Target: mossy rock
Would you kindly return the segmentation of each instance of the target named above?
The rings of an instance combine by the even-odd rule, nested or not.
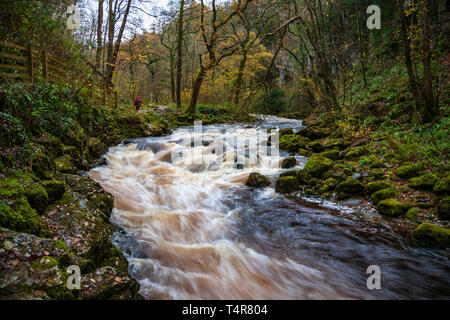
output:
[[[81,157],[81,154],[79,150],[75,146],[71,146],[63,145],[63,154],[65,155],[69,155],[74,161],[72,162],[74,162],[78,161]]]
[[[395,189],[391,188],[384,188],[386,189],[379,190],[375,192],[371,195],[371,199],[375,205],[379,203],[380,201],[392,198],[396,195],[396,193]]]
[[[336,148],[342,151],[349,147],[351,144],[352,143],[346,140],[334,140],[330,142],[325,144],[325,149],[332,149]]]
[[[46,236],[50,234],[47,227],[41,218],[33,208],[31,207],[26,198],[24,189],[20,183],[15,179],[10,179],[0,182],[0,226],[12,230]]]
[[[353,159],[358,158],[368,152],[368,150],[366,146],[362,146],[354,148],[353,148],[345,154],[345,158],[348,159]]]
[[[392,187],[391,186],[391,184],[385,181],[375,181],[367,184],[367,186],[368,194],[371,195],[376,192],[380,190],[381,190]]]
[[[310,184],[312,178],[310,174],[306,171],[303,169],[301,170],[299,170],[296,175],[297,180],[302,184]]]
[[[351,198],[351,195],[348,194],[343,192],[338,192],[335,197],[337,199],[335,200],[341,201],[346,200]]]
[[[413,178],[410,179],[408,185],[411,188],[421,190],[432,190],[438,179],[434,174],[428,173],[430,174],[426,174],[419,177]]]
[[[296,166],[297,162],[298,161],[294,158],[296,157],[290,157],[282,160],[281,166],[284,170],[285,169],[291,168]]]
[[[399,177],[403,179],[408,180],[414,177],[416,177],[422,174],[424,168],[423,168],[422,164],[418,163],[414,164],[401,166],[397,168],[396,173]]]
[[[353,173],[353,169],[348,166],[349,165],[343,164],[336,164],[333,166],[333,170],[336,171],[342,171],[345,175],[349,175]]]
[[[314,141],[309,144],[309,148],[313,150],[314,152],[318,153],[324,150],[324,147],[322,143],[320,142],[322,141],[317,140],[315,141]]]
[[[296,177],[286,176],[288,177],[282,177],[278,179],[276,183],[275,190],[278,193],[288,194],[293,192],[299,190],[300,186],[300,184]]]
[[[65,185],[62,181],[54,180],[50,180],[48,181],[44,181],[42,184],[45,189],[47,192],[49,200],[49,203],[52,203],[61,198],[62,196],[65,192]]]
[[[381,169],[373,169],[369,171],[369,176],[375,178],[375,180],[382,180],[385,176],[385,172]]]
[[[333,149],[332,150],[324,151],[319,154],[329,159],[334,160],[338,160],[340,158],[340,154],[339,150]]]
[[[327,186],[327,190],[325,191],[330,191],[335,190],[338,184],[338,181],[336,179],[332,178],[329,178],[325,180],[325,185]]]
[[[32,165],[32,170],[34,174],[38,177],[43,180],[51,180],[53,176],[53,173],[55,169],[55,164],[53,160],[43,153],[38,153],[34,155],[33,154]]]
[[[434,193],[439,196],[450,195],[450,179],[445,179],[439,181],[434,185],[433,190]]]
[[[318,178],[322,178],[325,172],[326,172],[332,167],[333,163],[333,161],[319,154],[313,154],[308,160],[303,170],[307,172],[312,176]]]
[[[413,207],[406,212],[405,217],[411,221],[413,222],[417,222],[418,218],[418,215],[423,211],[419,208],[415,207]]]
[[[387,199],[380,201],[377,205],[377,209],[379,213],[390,217],[397,217],[401,216],[406,213],[408,209],[408,205],[394,199]]]
[[[309,155],[310,151],[307,150],[302,148],[299,148],[297,152],[299,154],[302,156],[306,156],[305,157]]]
[[[271,181],[266,177],[265,176],[255,172],[249,175],[249,177],[246,182],[246,186],[258,188],[261,188],[266,187],[271,185]]]
[[[417,241],[428,247],[439,248],[445,248],[450,246],[450,229],[445,228],[434,224],[428,223],[422,223],[415,229],[413,234],[413,238]]]
[[[352,195],[363,194],[364,192],[364,185],[358,179],[354,178],[348,178],[348,179],[338,185],[336,188],[337,191],[340,192]]]
[[[294,133],[292,128],[283,128],[285,129],[280,129],[279,131],[279,135],[280,137],[284,135],[293,135]]]
[[[47,133],[45,133],[34,142],[36,142],[41,145],[45,147],[46,150],[55,157],[61,156],[63,153],[63,145],[60,139]]]
[[[323,130],[314,126],[310,126],[306,128],[300,130],[297,134],[298,135],[305,137],[311,140],[316,140],[324,137],[327,136],[327,133]]]
[[[43,213],[48,204],[49,198],[47,193],[45,189],[41,185],[37,183],[32,183],[34,184],[30,184],[25,187],[25,195],[31,207],[35,209],[39,213]]]
[[[299,171],[293,170],[289,171],[287,171],[280,174],[279,177],[284,177],[289,176],[296,177],[298,172]]]
[[[376,160],[372,162],[369,166],[371,169],[380,168],[384,168],[385,166],[385,162],[383,160],[379,159],[380,160]]]
[[[88,141],[87,146],[91,157],[95,158],[100,156],[104,154],[106,151],[106,145],[99,139],[95,137],[91,137]]]
[[[440,201],[438,207],[438,215],[441,219],[446,220],[450,220],[450,196],[447,196]]]
[[[311,141],[307,138],[293,134],[287,134],[289,135],[284,135],[279,138],[279,148],[286,151],[291,152],[297,152],[300,148],[305,149],[307,149],[307,146],[310,142]]]
[[[70,155],[66,154],[67,155],[64,155],[55,159],[55,163],[56,167],[59,172],[68,173],[74,173],[76,172],[76,168],[75,167],[72,163],[72,159]]]

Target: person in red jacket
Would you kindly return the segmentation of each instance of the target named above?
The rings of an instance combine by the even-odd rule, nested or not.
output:
[[[134,105],[136,109],[136,111],[140,111],[139,110],[142,105],[142,101],[140,97],[138,95],[134,102]]]

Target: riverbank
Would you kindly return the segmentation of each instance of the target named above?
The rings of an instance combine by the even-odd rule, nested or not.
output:
[[[388,135],[374,138],[369,132],[356,138],[347,134],[331,120],[307,119],[308,127],[296,132],[290,129],[281,130],[279,139],[280,149],[295,154],[299,154],[310,157],[302,170],[284,172],[276,182],[276,192],[287,193],[299,192],[300,197],[309,197],[320,198],[340,202],[355,198],[368,208],[376,209],[382,219],[393,225],[403,225],[398,229],[407,230],[407,236],[414,238],[418,244],[429,247],[445,248],[450,246],[450,232],[449,228],[450,210],[450,175],[436,168],[431,160],[423,159],[418,161],[407,157],[398,144]]]
[[[193,120],[173,110],[159,108],[143,113],[137,113],[126,107],[114,109],[103,106],[91,106],[81,96],[73,96],[64,88],[39,83],[28,86],[20,84],[2,87],[2,98],[0,107],[1,135],[0,174],[0,299],[139,299],[139,284],[128,274],[128,263],[124,256],[111,241],[113,234],[124,234],[123,230],[109,221],[115,198],[83,172],[106,162],[101,157],[109,148],[128,138],[166,135],[176,126],[193,124]],[[223,122],[249,118],[231,113],[220,113],[213,110],[200,116],[207,122]],[[71,290],[67,288],[67,280],[72,274],[66,269],[72,265],[79,266],[81,274],[81,289]]]

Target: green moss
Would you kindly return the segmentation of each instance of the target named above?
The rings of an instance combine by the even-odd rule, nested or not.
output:
[[[450,220],[450,196],[447,196],[440,201],[438,207],[438,214],[440,218],[446,220]]]
[[[50,181],[45,181],[42,183],[47,192],[49,199],[49,203],[52,203],[57,200],[60,199],[65,192],[65,185],[63,182],[55,180],[48,180]]]
[[[297,152],[300,148],[305,149],[307,149],[307,146],[310,142],[310,140],[304,137],[298,135],[292,134],[291,135],[287,134],[289,135],[284,135],[279,138],[279,145],[280,149],[290,152]]]
[[[385,163],[384,160],[378,159],[380,160],[376,160],[371,163],[369,167],[373,169],[374,168],[383,168],[385,167]]]
[[[332,140],[332,141],[326,144],[325,147],[327,149],[332,149],[336,148],[340,150],[343,150],[347,148],[351,145],[351,142],[350,142],[346,140]]]
[[[339,157],[340,153],[339,150],[334,149],[332,150],[325,151],[319,154],[329,159],[334,160],[338,160],[340,156]]]
[[[324,150],[324,147],[322,143],[320,142],[322,141],[317,140],[315,141],[314,141],[309,144],[309,148],[313,150],[315,152],[320,152]]]
[[[398,217],[406,213],[408,206],[405,204],[394,199],[388,199],[386,200],[380,201],[377,206],[377,210],[382,214],[391,217]]]
[[[383,178],[385,174],[383,170],[381,169],[372,169],[371,171],[370,169],[369,176],[372,177],[373,177],[377,180],[381,180]]]
[[[374,204],[378,204],[380,201],[388,199],[393,197],[397,194],[396,193],[395,189],[391,188],[387,188],[374,192],[371,196],[371,200],[372,200]]]
[[[358,179],[352,178],[348,178],[348,179],[338,185],[336,189],[339,193],[340,192],[352,195],[365,193],[364,192],[364,186]]]
[[[349,174],[353,173],[353,169],[348,166],[349,165],[343,164],[336,164],[333,166],[333,170],[337,172],[342,172],[346,175],[351,175]]]
[[[25,189],[25,194],[29,203],[30,204],[32,208],[36,209],[37,212],[42,213],[43,213],[48,204],[48,195],[46,191],[40,184],[35,183],[33,184],[28,185]]]
[[[282,177],[278,179],[276,183],[275,190],[277,193],[281,193],[285,194],[294,192],[295,191],[299,190],[300,186],[299,181],[294,177],[289,176],[285,177]]]
[[[419,177],[413,178],[410,179],[408,185],[410,188],[422,190],[432,190],[438,179],[435,175],[430,173],[431,174],[426,174]]]
[[[0,226],[12,230],[22,232],[31,233],[40,236],[49,236],[49,231],[47,227],[35,210],[31,208],[31,207],[24,197],[21,197],[13,201],[7,202],[11,205],[5,203],[0,199]]]
[[[327,178],[329,179],[325,180],[325,185],[327,186],[326,191],[330,191],[334,190],[337,186],[338,185],[338,181],[336,179],[332,178]]]
[[[354,159],[359,157],[367,153],[368,151],[366,146],[361,146],[352,149],[345,154],[345,158],[348,159]]]
[[[443,248],[450,246],[450,229],[444,228],[440,226],[434,224],[426,223],[421,223],[415,230],[413,234],[413,238],[426,246],[432,247]]]
[[[419,208],[418,208],[415,207],[408,210],[405,215],[406,218],[413,222],[416,222],[418,219],[418,214],[422,212],[423,211]]]
[[[55,159],[55,163],[56,167],[59,172],[68,173],[74,173],[76,170],[75,166],[72,163],[70,155],[66,154],[62,156]]]
[[[314,177],[319,178],[323,177],[324,173],[329,170],[332,166],[333,165],[333,161],[319,154],[313,154],[308,160],[303,170],[304,170]]]
[[[248,180],[246,181],[246,185],[250,187],[260,188],[262,187],[266,187],[271,185],[271,181],[266,177],[265,176],[258,173],[251,173],[249,176]]]
[[[45,256],[41,258],[36,260],[35,260],[32,266],[33,268],[37,268],[40,270],[49,269],[53,267],[58,265],[58,263],[56,259],[50,256]]]
[[[293,135],[294,133],[292,128],[283,128],[285,129],[280,129],[279,132],[279,136],[288,135]]]
[[[418,176],[423,172],[423,168],[422,164],[419,163],[415,163],[417,164],[401,166],[397,168],[396,174],[401,178],[408,180],[414,177]]]
[[[298,172],[299,171],[293,170],[289,171],[287,171],[283,173],[281,173],[279,177],[283,177],[288,176],[296,177]]]
[[[311,176],[308,172],[303,169],[298,171],[296,177],[298,181],[302,184],[309,184],[311,181]]]
[[[299,148],[297,152],[299,154],[302,156],[306,156],[305,157],[309,155],[310,152],[308,150],[301,148]]]
[[[38,153],[33,156],[32,163],[32,167],[33,173],[35,173],[39,178],[44,180],[48,180],[52,179],[52,175],[55,169],[55,165],[53,160],[48,157],[43,153]]]
[[[433,188],[433,192],[437,195],[441,196],[444,195],[449,195],[450,193],[450,179],[443,179],[445,180],[441,180],[436,183]]]
[[[376,181],[368,183],[367,187],[368,189],[368,194],[371,195],[376,192],[383,189],[390,188],[391,186],[391,184],[387,182],[383,181]]]

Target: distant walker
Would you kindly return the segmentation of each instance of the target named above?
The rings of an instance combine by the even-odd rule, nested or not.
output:
[[[136,109],[136,111],[140,111],[138,110],[140,109],[142,105],[142,101],[140,97],[138,95],[134,102],[134,106]]]

